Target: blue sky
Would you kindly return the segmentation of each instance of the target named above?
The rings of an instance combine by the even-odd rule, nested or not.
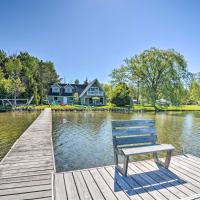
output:
[[[77,78],[82,82],[87,76],[89,80],[97,78],[102,82],[108,82],[110,78],[108,74],[123,63],[124,58],[141,53],[142,51],[151,47],[156,47],[166,49],[172,48],[184,55],[188,63],[188,69],[192,72],[200,72],[200,1],[198,0],[0,0],[0,49],[4,50],[9,54],[25,51],[43,60],[50,60],[54,62],[56,69],[60,76],[65,78],[66,82],[71,82]]]

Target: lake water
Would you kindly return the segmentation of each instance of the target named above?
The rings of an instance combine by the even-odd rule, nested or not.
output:
[[[9,150],[14,143],[32,122],[35,120],[39,113],[35,112],[7,112],[3,113],[0,113],[0,160],[2,159]]]
[[[163,143],[168,143],[173,144],[176,148],[175,154],[180,154],[183,148],[186,153],[190,153],[197,156],[200,156],[200,112],[164,112],[155,114],[153,113],[144,113],[124,114],[104,112],[55,112],[53,115],[53,136],[56,167],[58,172],[107,165],[113,164],[113,152],[111,128],[111,120],[149,119],[156,119],[156,125],[158,138],[158,142]]]

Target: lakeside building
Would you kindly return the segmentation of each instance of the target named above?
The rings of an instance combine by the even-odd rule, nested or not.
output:
[[[54,83],[50,88],[47,97],[47,101],[51,104],[59,104],[64,105],[78,103],[76,104],[87,105],[104,105],[106,104],[106,100],[105,93],[97,79],[94,79],[94,80],[88,83],[80,84],[66,84]]]

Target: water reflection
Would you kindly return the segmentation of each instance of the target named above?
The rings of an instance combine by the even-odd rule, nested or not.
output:
[[[187,153],[191,153],[197,156],[200,156],[199,150],[200,128],[200,112],[163,112],[155,114],[153,112],[149,113],[144,113],[124,114],[104,112],[57,112],[53,114],[53,138],[57,171],[65,171],[107,165],[113,164],[113,153],[111,127],[111,120],[124,119],[122,120],[139,119],[155,119],[158,137],[158,141],[161,143],[172,143],[176,148],[176,153],[180,153],[183,147]]]
[[[9,150],[13,144],[18,138],[25,130],[34,120],[38,115],[40,113],[34,112],[8,112],[4,113],[0,113],[0,161]]]

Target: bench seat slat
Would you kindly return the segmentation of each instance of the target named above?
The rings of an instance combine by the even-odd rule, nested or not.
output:
[[[156,135],[153,135],[149,136],[144,136],[128,137],[123,137],[119,138],[121,137],[115,139],[116,146],[117,145],[127,145],[131,144],[146,143],[155,143],[157,138],[157,136]]]
[[[114,129],[112,133],[114,137],[115,136],[121,136],[136,135],[140,135],[151,134],[155,134],[156,131],[155,128],[135,128],[131,127],[133,128],[119,129]]]
[[[139,126],[154,127],[155,123],[155,121],[153,120],[115,120],[117,121],[112,121],[112,126],[113,128],[120,127],[124,127]]]
[[[133,155],[144,154],[156,152],[166,151],[170,151],[171,149],[171,151],[175,149],[172,145],[168,144],[157,144],[159,145],[154,145],[143,147],[126,148],[125,148],[121,150],[124,154],[125,155]]]

